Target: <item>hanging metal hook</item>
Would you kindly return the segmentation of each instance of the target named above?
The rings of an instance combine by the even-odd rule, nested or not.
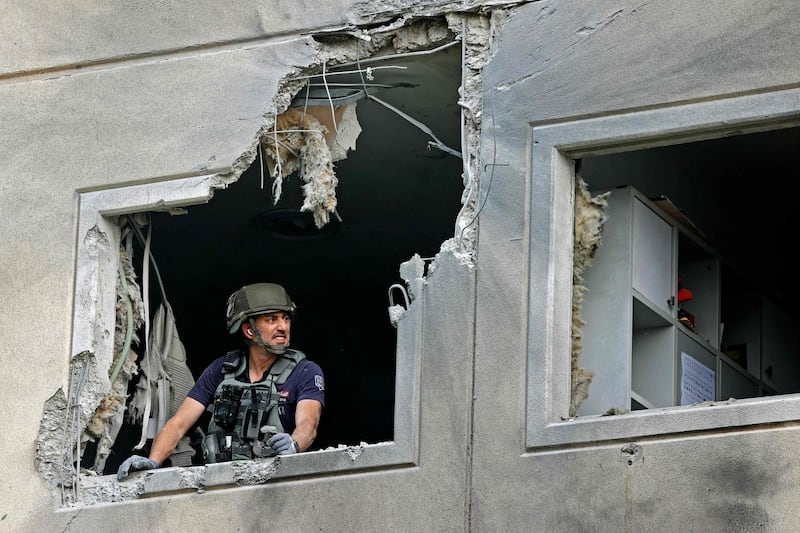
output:
[[[388,293],[389,301],[390,305],[388,309],[390,323],[396,328],[398,321],[403,315],[410,305],[410,302],[406,288],[401,284],[397,283],[389,286]],[[405,301],[405,308],[401,305],[395,305],[393,295],[393,290],[400,290]]]
[[[393,289],[399,289],[404,297],[405,303],[405,307],[407,310],[410,305],[408,294],[406,288],[401,284],[397,283],[390,286],[388,290],[388,294],[390,306],[391,307],[395,306],[393,295]]]

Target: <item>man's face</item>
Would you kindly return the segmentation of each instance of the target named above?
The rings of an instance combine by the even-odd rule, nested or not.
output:
[[[255,324],[259,331],[263,341],[268,344],[279,346],[288,346],[290,341],[291,315],[282,311],[265,314],[257,316],[255,320]]]

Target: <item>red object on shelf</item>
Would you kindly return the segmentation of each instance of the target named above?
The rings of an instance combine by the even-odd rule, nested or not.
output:
[[[694,294],[689,290],[683,287],[681,283],[683,278],[678,277],[678,288],[677,299],[679,303],[690,300],[694,299]]]
[[[683,288],[679,288],[677,296],[679,304],[680,303],[685,302],[685,301],[692,300],[694,297],[693,293],[687,289]]]

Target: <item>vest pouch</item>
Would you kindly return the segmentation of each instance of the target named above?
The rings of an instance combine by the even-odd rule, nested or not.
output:
[[[266,414],[272,409],[271,396],[270,390],[262,385],[256,385],[250,387],[243,397],[246,401],[242,402],[243,413],[240,432],[241,439],[246,442],[252,442],[258,440],[261,436],[261,428],[266,422]]]
[[[215,399],[214,406],[214,422],[227,433],[235,427],[240,405],[243,390],[238,387],[234,387],[230,385],[224,385],[218,398]]]
[[[219,448],[219,443],[217,435],[213,433],[205,436],[202,442],[202,451],[205,463],[208,464],[218,462]]]
[[[244,414],[241,433],[242,440],[247,441],[254,441],[259,438],[260,430],[264,413],[264,409],[256,409],[252,407],[248,407],[245,411]]]

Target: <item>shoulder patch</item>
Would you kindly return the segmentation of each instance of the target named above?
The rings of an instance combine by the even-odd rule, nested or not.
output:
[[[314,378],[314,382],[317,387],[320,391],[324,391],[324,380],[322,375],[315,375]]]

